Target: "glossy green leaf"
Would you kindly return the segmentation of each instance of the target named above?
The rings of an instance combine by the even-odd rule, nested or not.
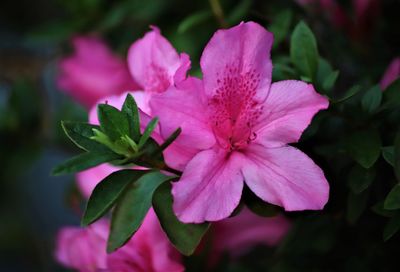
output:
[[[98,107],[98,117],[100,122],[100,126],[105,134],[109,136],[112,141],[118,140],[119,138],[129,134],[130,133],[129,129],[129,125],[127,116],[114,107],[110,105],[106,104],[100,104]]]
[[[151,206],[153,194],[159,185],[175,177],[167,176],[157,171],[153,171],[144,175],[135,182],[134,182],[126,189],[124,193],[119,199],[113,212],[112,216],[110,233],[107,246],[107,252],[112,252],[124,245],[132,236],[137,231]]]
[[[140,138],[140,124],[139,113],[137,105],[134,99],[131,94],[128,94],[126,98],[122,107],[121,112],[125,113],[127,116],[129,128],[129,137],[135,141],[136,142],[138,142]]]
[[[121,170],[112,173],[105,178],[99,183],[97,184],[90,197],[88,201],[86,209],[84,215],[82,219],[82,225],[86,226],[92,223],[97,220],[101,217],[113,206],[129,184],[140,178],[143,175],[147,173],[147,171],[139,170]]]
[[[139,141],[138,145],[139,149],[145,145],[147,141],[151,136],[151,134],[154,130],[158,123],[158,118],[156,117],[149,122]]]
[[[182,128],[179,128],[173,132],[160,146],[158,150],[155,151],[160,153],[164,150],[170,145],[171,145],[174,140],[179,136],[182,130],[180,129]]]
[[[352,168],[348,178],[348,182],[349,186],[354,193],[358,194],[362,192],[370,186],[374,180],[376,176],[376,172],[374,168],[372,168],[366,169],[358,165],[357,165]]]
[[[383,237],[384,241],[387,241],[400,230],[400,212],[397,212],[389,221],[385,227],[383,233]]]
[[[55,167],[52,172],[52,175],[57,175],[70,174],[82,171],[93,167],[103,163],[110,162],[121,159],[121,156],[115,153],[110,151],[106,152],[87,152],[72,158],[61,164]]]
[[[268,29],[274,34],[274,48],[278,45],[285,39],[288,34],[292,20],[293,14],[291,10],[287,9],[283,10],[275,15],[272,19],[272,23],[270,25]]]
[[[381,147],[381,139],[378,131],[374,130],[365,130],[363,131],[359,131],[354,133],[350,135],[345,139],[345,143],[346,149],[349,155],[362,166],[365,168],[369,168],[376,162],[380,155]]]
[[[197,224],[185,224],[179,221],[173,211],[172,206],[173,201],[171,193],[171,184],[167,182],[157,188],[153,196],[153,206],[162,227],[172,244],[184,255],[191,255],[197,247],[201,240],[201,239],[206,232],[209,226],[209,223]]]
[[[291,59],[294,65],[301,75],[309,78],[313,80],[315,78],[318,65],[319,56],[317,47],[317,43],[313,33],[307,25],[302,21],[297,24],[294,30],[291,37],[290,53]]]
[[[377,85],[368,90],[364,95],[361,101],[363,109],[367,112],[371,113],[375,111],[380,105],[382,100],[382,92],[379,86]]]
[[[388,210],[393,210],[400,209],[400,184],[398,184],[394,186],[387,196],[384,203],[384,208]]]
[[[99,126],[89,124],[80,122],[74,122],[62,121],[62,127],[67,136],[79,147],[84,150],[89,151],[103,150],[106,148],[90,138],[94,135],[93,129],[99,129]]]

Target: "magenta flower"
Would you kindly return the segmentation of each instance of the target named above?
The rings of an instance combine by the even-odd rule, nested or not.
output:
[[[165,137],[178,127],[182,127],[182,133],[173,146],[182,153],[174,155],[184,169],[181,180],[173,184],[174,210],[180,220],[186,222],[218,221],[229,216],[240,202],[244,181],[258,197],[267,202],[284,207],[288,211],[311,209],[322,209],[327,201],[329,192],[329,186],[322,171],[312,160],[299,150],[286,144],[297,142],[317,111],[328,108],[328,100],[315,92],[313,85],[291,79],[271,84],[272,63],[270,57],[270,51],[273,40],[272,34],[254,22],[247,22],[226,30],[220,30],[216,32],[206,47],[201,58],[201,67],[203,74],[203,81],[193,78],[189,78],[178,86],[173,86],[166,92],[153,96],[150,102],[153,115],[160,117],[161,135]]]
[[[140,85],[142,92],[138,92],[132,93],[137,101],[139,108],[145,113],[150,114],[148,103],[153,93],[160,93],[166,91],[170,86],[180,82],[186,78],[186,74],[190,67],[191,63],[188,55],[183,53],[180,56],[173,47],[160,33],[158,28],[152,26],[152,31],[146,33],[144,37],[133,43],[128,52],[128,63],[130,71],[135,81]]]
[[[135,90],[139,87],[132,79],[129,73],[128,68],[124,61],[113,54],[113,53],[102,40],[94,37],[87,37],[81,36],[73,39],[72,42],[75,52],[73,55],[61,60],[59,65],[60,71],[58,78],[58,87],[63,90],[84,106],[88,108],[92,107],[99,99],[107,96],[119,94],[127,90]]]
[[[108,223],[104,220],[95,223],[85,229],[77,227],[65,227],[58,232],[56,244],[55,256],[58,262],[67,267],[83,272],[94,272],[100,269],[107,269],[107,263],[106,244],[108,232]]]
[[[397,79],[400,77],[400,57],[394,58],[386,70],[381,80],[380,85],[382,90],[384,90],[392,83]]]
[[[149,271],[160,272],[168,271],[173,272],[185,271],[181,263],[179,253],[172,246],[163,232],[155,215],[153,210],[150,210],[145,219],[142,225],[137,232],[126,245],[109,255],[106,254],[106,242],[108,234],[108,222],[103,220],[95,223],[85,229],[77,227],[68,227],[63,229],[59,232],[55,254],[58,261],[65,266],[83,272],[106,271],[131,272],[145,272]]]
[[[218,256],[227,251],[231,256],[236,257],[247,253],[254,247],[258,245],[275,246],[285,237],[290,228],[290,223],[286,218],[281,215],[269,218],[257,216],[248,209],[243,209],[239,215],[216,222],[212,229],[212,233],[213,237],[212,242],[212,254]]]

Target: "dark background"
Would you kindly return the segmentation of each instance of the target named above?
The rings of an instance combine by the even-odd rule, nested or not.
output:
[[[204,46],[216,29],[220,28],[220,21],[213,14],[208,1],[148,0],[129,0],[117,1],[95,0],[58,0],[16,1],[2,0],[0,7],[0,271],[65,271],[55,264],[52,255],[55,232],[64,225],[79,224],[80,207],[81,203],[73,185],[74,176],[52,177],[48,174],[55,165],[78,151],[66,140],[59,126],[59,120],[86,120],[86,111],[57,89],[55,78],[57,71],[57,60],[70,52],[69,39],[75,34],[95,33],[104,37],[116,52],[124,56],[129,45],[147,31],[149,25],[157,25],[178,50],[190,53],[194,72],[198,71],[198,60]],[[282,246],[276,250],[257,249],[251,254],[234,263],[221,264],[219,271],[353,271],[398,271],[400,264],[398,257],[400,242],[399,234],[387,242],[382,241],[382,232],[388,219],[373,212],[370,208],[382,200],[395,182],[391,170],[381,158],[376,167],[380,174],[372,187],[373,197],[365,200],[359,216],[354,221],[347,216],[349,191],[345,180],[351,161],[346,155],[325,156],[313,147],[313,143],[306,140],[300,144],[301,149],[307,151],[325,171],[332,189],[330,202],[324,213],[293,213],[289,215],[295,223],[294,228]],[[333,27],[322,13],[303,9],[293,1],[221,0],[225,23],[230,26],[244,20],[254,20],[268,28],[278,12],[289,9],[293,14],[290,32],[298,21],[305,20],[316,35],[320,52],[341,73],[333,92],[339,95],[356,83],[366,86],[378,82],[391,59],[400,55],[400,36],[399,1],[391,0],[381,1],[373,18],[355,34],[348,29]],[[323,128],[315,140],[322,145],[336,143],[334,138],[322,135],[336,132],[332,121]],[[273,50],[273,58],[289,55],[288,34],[281,44]],[[337,1],[354,20],[354,11],[350,1]],[[189,17],[201,13],[207,18],[191,25]],[[393,134],[390,124],[381,133]],[[191,272],[195,270],[195,258],[187,261],[192,264]],[[345,134],[345,129],[339,129],[340,133]]]

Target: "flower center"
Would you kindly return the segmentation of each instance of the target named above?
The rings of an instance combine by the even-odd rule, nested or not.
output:
[[[165,69],[154,64],[151,64],[147,69],[148,72],[145,79],[146,85],[146,91],[159,93],[163,92],[169,87],[170,83],[169,77],[167,72]]]
[[[208,102],[213,129],[219,144],[225,149],[236,150],[246,147],[250,142],[254,140],[257,136],[252,129],[262,111],[262,105],[254,99],[258,85],[260,81],[260,75],[254,69],[250,69],[245,72],[239,70],[237,66],[227,65],[222,73],[217,75],[217,87],[214,95]]]

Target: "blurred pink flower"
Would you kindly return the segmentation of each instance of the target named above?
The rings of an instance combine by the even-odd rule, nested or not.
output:
[[[106,253],[106,243],[108,232],[108,222],[103,220],[95,223],[85,229],[77,227],[68,227],[61,230],[58,236],[55,254],[58,261],[65,266],[83,272],[101,271],[136,272],[146,272],[148,271],[161,272],[167,271],[172,272],[185,271],[180,259],[180,254],[172,246],[163,232],[155,215],[153,210],[150,210],[140,228],[127,244],[113,253],[108,255]]]
[[[59,65],[60,71],[58,78],[58,84],[59,88],[66,92],[83,105],[88,108],[92,107],[98,99],[111,95],[119,94],[128,90],[135,90],[139,87],[132,79],[129,73],[128,68],[124,61],[114,54],[101,39],[87,36],[81,36],[73,38],[72,42],[74,49],[74,54],[61,60]]]
[[[336,28],[342,29],[348,33],[353,39],[364,39],[371,32],[371,28],[376,24],[380,9],[380,0],[352,0],[353,11],[354,15],[349,15],[337,0],[295,0],[300,6],[309,7],[312,12],[323,14],[332,24]]]
[[[212,232],[212,254],[218,256],[223,252],[228,252],[231,256],[236,257],[248,253],[253,247],[258,245],[275,246],[285,237],[290,228],[290,223],[284,216],[280,215],[268,218],[256,215],[246,208],[244,208],[239,215],[217,222],[213,225]]]
[[[400,57],[394,58],[386,70],[381,80],[380,85],[382,90],[384,90],[392,83],[397,79],[400,77]]]
[[[153,115],[160,117],[160,132],[164,138],[178,127],[182,127],[182,133],[172,146],[183,148],[182,155],[176,154],[176,158],[185,166],[181,180],[173,184],[174,210],[180,220],[186,222],[218,221],[229,216],[238,204],[241,198],[244,181],[257,196],[267,202],[284,207],[288,211],[311,209],[322,209],[328,200],[329,186],[322,171],[312,160],[299,150],[286,144],[297,142],[317,111],[328,108],[328,100],[315,92],[312,85],[300,81],[290,80],[278,82],[271,85],[272,62],[269,55],[273,40],[272,34],[256,23],[247,22],[226,30],[220,30],[216,32],[206,47],[201,58],[201,67],[203,74],[203,81],[191,78],[161,94],[153,95],[150,104]]]
[[[106,242],[108,233],[108,224],[105,220],[101,220],[84,229],[77,227],[65,227],[59,231],[56,241],[55,258],[56,256],[57,261],[67,267],[75,269],[81,272],[92,272],[107,268]]]

